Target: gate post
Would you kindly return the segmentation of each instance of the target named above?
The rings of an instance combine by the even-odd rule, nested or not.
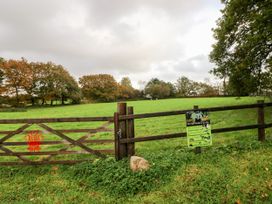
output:
[[[264,141],[265,139],[265,131],[264,124],[265,126],[264,110],[264,100],[258,100],[257,103],[259,104],[258,109],[258,125],[260,125],[263,127],[258,127],[258,140],[260,141]]]
[[[200,154],[201,152],[201,147],[196,147],[194,151],[195,151],[196,154]],[[194,105],[193,109],[195,110],[199,109],[199,106],[198,105]]]
[[[118,152],[117,160],[119,160],[125,157],[127,157],[127,143],[120,143],[120,139],[128,138],[127,137],[127,121],[125,120],[119,120],[119,116],[126,115],[127,113],[127,104],[125,103],[118,103],[117,106],[117,112],[118,118],[115,119],[118,121],[118,124],[115,129],[117,129],[116,136],[115,134],[116,140],[115,138],[118,147],[117,148],[117,154]]]
[[[134,120],[135,119],[129,119],[127,123],[127,138],[133,138],[135,137]],[[126,156],[131,156],[135,155],[135,143],[133,142],[131,142],[127,144],[127,151],[128,155]],[[134,114],[133,107],[128,107],[127,112],[128,115],[132,115]]]
[[[115,149],[115,158],[116,160],[120,160],[119,145],[120,147],[119,132],[120,134],[119,127],[119,113],[115,112],[114,115],[114,133]]]

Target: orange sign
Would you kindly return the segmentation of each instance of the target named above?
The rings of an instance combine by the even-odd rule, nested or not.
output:
[[[30,131],[26,137],[26,139],[28,143],[28,150],[31,152],[36,152],[40,151],[41,148],[40,147],[41,141],[43,137],[40,131],[31,131],[31,133]]]

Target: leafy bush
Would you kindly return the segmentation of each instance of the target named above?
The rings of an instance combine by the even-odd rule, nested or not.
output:
[[[134,195],[140,192],[147,192],[161,185],[170,180],[173,175],[173,172],[177,170],[182,164],[186,163],[190,156],[180,156],[184,153],[181,151],[174,152],[165,152],[158,154],[152,154],[146,157],[151,163],[151,167],[148,171],[136,172],[132,172],[129,168],[129,161],[125,159],[116,162],[113,158],[109,158],[105,160],[97,160],[93,163],[83,163],[76,165],[70,167],[69,171],[64,171],[67,172],[66,176],[70,178],[76,179],[81,185],[85,185],[92,188],[104,191],[105,193],[119,197],[120,196],[125,196]]]
[[[102,191],[106,194],[117,197],[130,196],[140,193],[144,193],[158,188],[164,184],[170,182],[172,178],[174,178],[178,170],[191,164],[197,163],[204,166],[208,163],[213,164],[217,163],[224,155],[229,154],[231,155],[236,154],[238,155],[244,152],[250,151],[254,149],[259,149],[272,144],[268,142],[264,145],[255,140],[250,143],[242,143],[238,142],[228,146],[213,148],[208,148],[206,151],[199,155],[195,155],[192,151],[185,149],[176,149],[148,154],[144,157],[151,163],[151,167],[148,171],[138,172],[132,172],[129,168],[129,161],[125,159],[116,162],[113,157],[105,160],[96,160],[95,162],[83,163],[69,167],[63,171],[66,178],[75,180],[79,182],[79,185],[83,185],[89,188]]]

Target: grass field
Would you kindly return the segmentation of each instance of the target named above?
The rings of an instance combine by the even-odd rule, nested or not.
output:
[[[272,203],[272,128],[266,130],[267,139],[264,143],[257,142],[257,130],[252,130],[237,132],[217,134],[213,136],[213,147],[205,148],[202,154],[196,155],[186,147],[186,139],[175,139],[151,142],[137,143],[136,148],[136,154],[147,158],[153,166],[148,172],[132,173],[128,167],[128,160],[116,161],[112,158],[68,166],[62,165],[31,167],[0,167],[0,203],[236,203]],[[143,113],[187,109],[197,105],[204,107],[254,103],[259,99],[264,99],[259,97],[225,98],[176,99],[128,102],[128,105],[134,106],[134,113]],[[26,112],[0,113],[0,119],[25,118],[60,117],[111,116],[116,109],[116,103],[99,103],[47,108],[31,108]],[[185,115],[162,117],[136,120],[136,136],[142,136],[180,132],[185,132]],[[247,110],[229,111],[211,113],[212,128],[227,127],[250,124],[256,124],[257,116],[256,109],[245,109]],[[50,124],[51,127],[62,129],[99,127],[102,123],[66,123]],[[272,122],[272,108],[265,108],[266,122]],[[0,125],[0,130],[14,130],[19,125]],[[113,138],[113,133],[100,133],[94,138]],[[23,141],[24,135],[18,135],[8,141]],[[51,150],[60,148],[60,144],[53,147],[43,146],[43,150]],[[113,145],[102,146],[91,146],[97,149],[106,147],[113,149]],[[46,134],[47,140],[54,140],[56,136]],[[70,134],[74,139],[79,138],[83,134]],[[18,147],[13,149],[26,151],[25,147]],[[1,161],[8,160],[4,156]]]

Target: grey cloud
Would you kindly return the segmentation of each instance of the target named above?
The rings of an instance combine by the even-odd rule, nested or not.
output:
[[[218,4],[216,0],[193,0],[189,1],[177,0],[130,0],[115,0],[111,1],[105,0],[57,0],[49,0],[45,1],[37,0],[10,0],[1,2],[0,15],[0,56],[7,58],[18,58],[22,56],[34,61],[50,60],[63,65],[77,77],[86,74],[103,72],[118,75],[134,74],[136,81],[138,76],[149,78],[157,74],[165,76],[171,80],[178,72],[191,73],[197,75],[203,70],[207,72],[209,65],[206,56],[198,56],[194,59],[180,60],[184,55],[186,51],[178,42],[178,38],[182,37],[191,28],[195,26],[193,18],[196,13],[205,8],[213,8],[216,12]],[[162,62],[171,61],[173,66],[165,68]],[[202,69],[193,63],[202,63]],[[153,69],[154,65],[162,69]]]

